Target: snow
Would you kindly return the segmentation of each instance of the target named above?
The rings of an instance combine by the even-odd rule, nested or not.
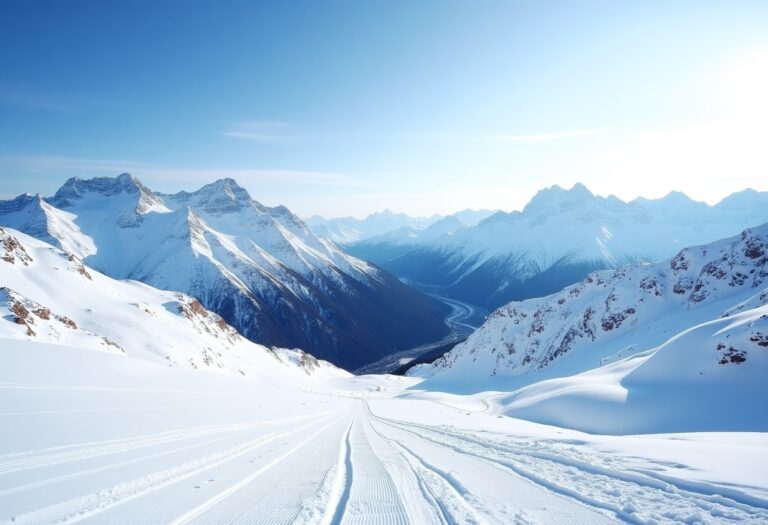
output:
[[[595,436],[492,414],[480,400],[432,392],[424,399],[404,388],[417,386],[418,379],[387,376],[336,378],[307,383],[303,387],[159,364],[151,361],[33,341],[5,341],[0,352],[4,365],[0,370],[0,523],[556,523],[686,523],[761,523],[768,519],[768,467],[766,434],[734,433],[679,434],[644,436]]]
[[[595,369],[608,363],[654,349],[677,334],[745,306],[758,307],[768,302],[768,224],[747,230],[740,235],[702,246],[687,248],[671,259],[654,264],[639,264],[590,274],[585,280],[548,297],[510,303],[492,313],[483,325],[464,342],[433,364],[416,367],[411,373],[427,378],[430,387],[459,393],[493,389],[511,391],[542,380],[565,377]],[[622,390],[607,386],[613,382],[600,382],[602,397],[622,396]],[[717,363],[720,358],[707,352],[710,348],[723,355],[728,349],[714,350],[716,342],[701,350],[703,357]],[[760,368],[760,363],[748,360],[743,368]],[[743,348],[760,348],[759,343],[748,341]],[[676,362],[675,374],[686,363]]]
[[[117,279],[134,279],[161,289],[179,291],[198,298],[206,307],[217,312],[249,339],[265,344],[284,346],[313,346],[312,351],[339,364],[351,367],[379,358],[412,342],[420,343],[442,329],[439,307],[428,300],[366,262],[347,255],[334,242],[318,237],[283,205],[272,208],[261,205],[232,179],[221,179],[194,191],[169,195],[155,194],[130,174],[123,174],[115,178],[69,179],[50,199],[28,195],[0,203],[0,223],[52,244],[80,258],[86,265]],[[424,306],[403,335],[393,333],[392,325],[405,326],[411,319],[394,304],[398,301]],[[389,333],[377,344],[363,348],[361,332],[365,327]]]
[[[414,217],[399,213],[394,213],[388,210],[371,214],[362,220],[349,217],[343,217],[327,219],[319,216],[310,217],[306,222],[315,234],[341,244],[346,245],[367,241],[372,243],[391,242],[398,244],[406,244],[415,241],[431,240],[443,234],[450,233],[462,227],[474,226],[498,210],[478,210],[466,209],[447,216],[434,215],[430,217]]]
[[[710,206],[690,200],[683,194],[672,194],[662,199],[652,200],[644,199],[626,203],[615,197],[596,197],[584,185],[578,184],[568,191],[556,186],[540,191],[521,212],[499,213],[471,228],[450,236],[440,237],[425,244],[431,249],[452,252],[464,260],[474,259],[475,268],[495,257],[521,256],[540,269],[546,269],[565,257],[573,261],[604,261],[612,267],[638,260],[655,261],[668,257],[682,247],[708,242],[737,233],[746,227],[762,224],[768,220],[766,209],[768,197],[765,193],[739,194],[726,198],[720,206]],[[738,211],[729,203],[730,198],[750,201]]]
[[[204,309],[195,299],[176,292],[161,291],[135,281],[117,281],[83,265],[78,259],[36,239],[10,229],[0,228],[0,252],[6,255],[0,261],[0,313],[4,316],[0,326],[0,338],[54,344],[87,349],[147,360],[165,365],[208,369],[213,371],[271,381],[274,376],[294,377],[298,381],[309,373],[344,376],[348,374],[328,364],[311,358],[311,367],[304,366],[309,360],[301,351],[271,350],[244,339],[217,315]]]
[[[682,193],[674,192],[661,199],[641,199],[625,202],[613,196],[603,197],[594,195],[583,185],[577,184],[569,190],[556,186],[540,190],[522,211],[499,212],[470,227],[449,230],[440,235],[429,235],[404,229],[368,239],[352,246],[352,252],[365,256],[402,277],[422,277],[446,288],[454,297],[496,307],[519,294],[514,287],[554,269],[573,268],[615,268],[633,262],[655,262],[669,257],[686,246],[712,242],[768,221],[768,192],[745,191],[731,195],[715,206],[693,201]],[[534,290],[529,292],[523,298],[537,296]],[[424,261],[428,261],[437,268],[424,267]],[[587,270],[574,270],[584,275]]]
[[[268,348],[250,342],[191,297],[133,281],[117,281],[85,265],[79,257],[12,229],[0,230],[0,524],[83,523],[187,523],[420,524],[768,523],[768,393],[763,384],[768,365],[768,224],[712,244],[685,249],[669,261],[597,273],[553,296],[505,306],[436,366],[418,368],[420,377],[353,376],[299,350]],[[222,266],[232,281],[245,284],[247,274],[237,262],[256,255],[276,266],[307,265],[324,256],[324,244],[300,241],[302,225],[278,208],[280,234],[302,250],[296,261],[259,251],[260,244],[218,230],[245,226],[222,217],[243,203],[240,191],[225,179],[210,206],[198,212],[153,200],[127,175],[119,184],[137,188],[144,201],[126,200],[116,215],[133,235],[151,221],[169,221],[157,260],[175,265],[179,238],[200,258]],[[89,181],[72,180],[58,198],[84,198]]]
[[[750,340],[768,332],[768,307],[763,306],[731,317],[702,324],[677,335],[656,349],[592,370],[571,376],[539,382],[493,399],[499,412],[526,419],[604,434],[620,434],[655,432],[726,430],[768,432],[768,419],[755,415],[753,407],[768,406],[768,390],[762,387],[768,366],[768,352]],[[748,349],[743,355],[745,363],[728,363],[727,348]]]

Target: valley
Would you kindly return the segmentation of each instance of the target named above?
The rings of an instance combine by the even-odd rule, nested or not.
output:
[[[162,1],[0,0],[0,472],[0,525],[768,525],[768,0],[562,1]]]
[[[444,320],[450,331],[449,335],[437,341],[395,353],[358,369],[353,372],[358,375],[371,374],[404,373],[410,365],[429,362],[433,361],[462,341],[480,325],[484,309],[442,296],[429,291],[430,287],[404,280],[405,283],[444,303],[452,309]]]
[[[760,410],[768,401],[763,383],[768,359],[768,223],[704,245],[685,247],[668,259],[597,271],[551,295],[511,302],[493,311],[444,295],[442,286],[386,277],[436,308],[444,336],[388,354],[349,372],[303,349],[261,345],[241,335],[224,317],[193,296],[130,279],[115,279],[104,262],[122,249],[116,244],[92,259],[95,244],[106,246],[103,230],[140,240],[144,222],[162,224],[175,211],[134,213],[136,180],[123,177],[116,189],[112,179],[86,183],[99,189],[78,216],[51,208],[45,199],[17,198],[0,206],[0,218],[25,228],[0,227],[0,435],[0,524],[304,523],[309,524],[436,523],[440,524],[685,523],[764,523],[768,518],[768,423]],[[189,247],[214,267],[249,244],[195,219],[158,246]],[[374,279],[384,274],[374,266],[341,253],[330,241],[317,238],[314,249],[295,239],[278,220],[275,230],[295,244],[261,242],[286,256],[304,251],[334,276],[343,263]],[[129,199],[128,228],[88,219],[94,203],[118,195]],[[233,184],[224,180],[225,189],[200,207],[221,230],[232,231]],[[198,274],[178,265],[165,274],[180,282]],[[412,324],[417,302],[391,305]],[[262,254],[267,267],[291,277],[287,264]],[[254,258],[227,261],[233,270],[256,266]],[[160,195],[164,202],[195,197]],[[309,264],[300,256],[292,264]]]

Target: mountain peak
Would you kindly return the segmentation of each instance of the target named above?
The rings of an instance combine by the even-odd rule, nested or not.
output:
[[[89,179],[83,179],[79,177],[73,177],[67,180],[50,200],[56,207],[67,207],[71,206],[86,193],[96,193],[105,196],[114,196],[122,193],[135,194],[154,200],[153,194],[139,179],[128,173],[123,173],[115,177],[100,177]]]
[[[731,212],[746,212],[750,210],[755,210],[768,205],[768,192],[759,192],[751,188],[748,188],[741,191],[730,194],[715,205],[715,208]]]
[[[572,207],[588,202],[595,198],[594,194],[584,185],[580,183],[576,183],[571,188],[567,190],[558,185],[554,185],[538,191],[524,209],[525,212],[540,211],[545,211],[549,212]]]
[[[38,206],[42,205],[43,199],[39,192],[38,194],[24,193],[12,199],[6,200],[0,200],[0,214],[10,213],[15,212],[27,207],[28,205],[33,204]]]
[[[673,190],[663,197],[661,200],[669,202],[696,202],[683,192],[674,190]]]
[[[163,195],[174,207],[191,207],[213,215],[219,215],[239,211],[253,202],[247,190],[241,186],[233,178],[221,178],[192,192],[183,191],[172,195]]]

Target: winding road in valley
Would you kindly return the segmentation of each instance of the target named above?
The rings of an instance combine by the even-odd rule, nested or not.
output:
[[[478,326],[471,323],[478,318],[479,307],[432,293],[426,293],[451,307],[451,311],[444,321],[451,331],[447,336],[440,340],[422,345],[393,354],[358,369],[354,373],[358,375],[392,373],[407,364],[439,348],[457,344],[465,340]]]

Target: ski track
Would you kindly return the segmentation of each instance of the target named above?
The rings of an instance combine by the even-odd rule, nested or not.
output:
[[[712,487],[702,487],[623,468],[593,451],[585,452],[578,442],[536,440],[429,425],[378,416],[364,399],[342,400],[340,408],[304,416],[242,423],[181,428],[120,439],[87,442],[0,456],[0,523],[15,524],[72,523],[102,523],[233,524],[252,525],[285,523],[334,525],[435,524],[506,524],[635,523],[644,524],[687,523],[768,523],[768,502],[731,491],[715,492]],[[52,494],[46,504],[40,506],[40,493]]]
[[[630,523],[768,523],[768,512],[761,506],[754,506],[722,496],[692,492],[650,477],[615,471],[551,453],[489,442],[454,431],[448,431],[413,423],[405,423],[373,416],[385,425],[407,432],[423,440],[466,456],[473,457],[514,473],[552,492],[570,497],[587,505],[612,512],[621,520]]]

